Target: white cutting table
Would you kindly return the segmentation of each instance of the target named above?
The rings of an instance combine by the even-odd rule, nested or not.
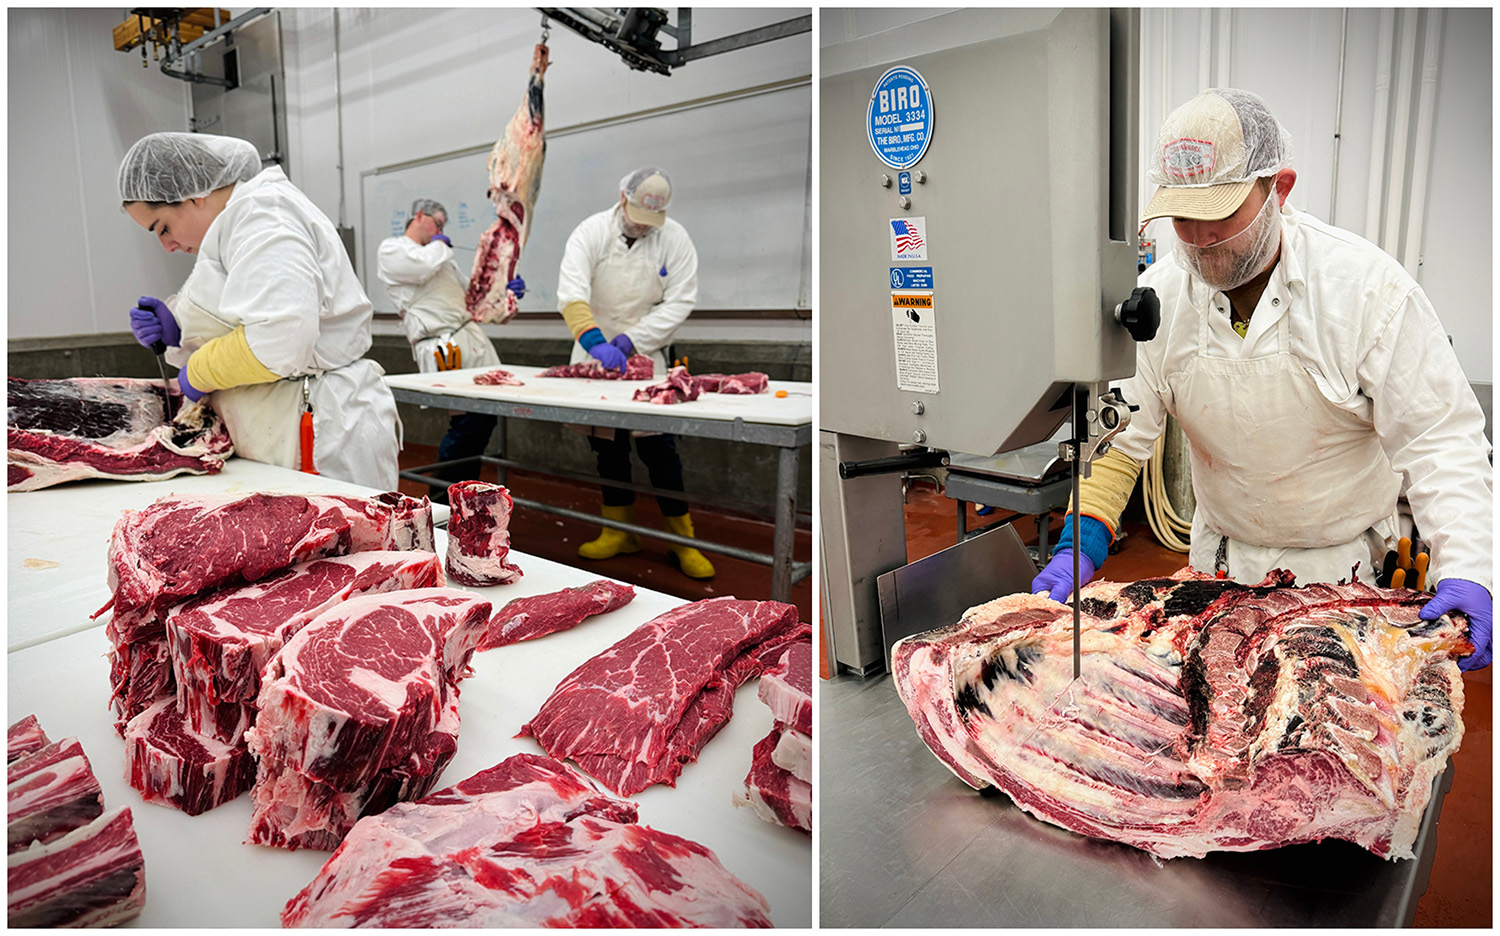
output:
[[[132,926],[273,927],[285,902],[310,881],[329,855],[320,851],[287,851],[243,844],[251,810],[248,795],[196,817],[146,802],[124,779],[124,745],[112,727],[104,620],[88,623],[86,615],[104,603],[108,531],[122,509],[146,504],[162,494],[141,489],[175,484],[181,493],[210,493],[184,484],[208,478],[145,483],[99,482],[8,496],[10,571],[8,641],[14,649],[18,629],[34,635],[8,655],[7,724],[34,713],[51,739],[78,737],[102,785],[105,809],[130,805],[146,862],[148,902]],[[770,731],[773,722],[752,681],[737,692],[734,718],[683,771],[675,789],[657,785],[635,796],[641,823],[697,841],[713,850],[725,867],[767,897],[776,926],[811,927],[811,842],[806,834],[762,821],[748,808],[735,808],[732,795],[742,789],[754,743]],[[474,675],[461,684],[459,750],[438,784],[447,787],[518,752],[545,753],[534,740],[513,737],[566,674],[649,619],[684,602],[680,599],[637,587],[635,600],[620,610],[588,619],[576,629],[474,655]],[[513,550],[511,557],[525,575],[512,585],[475,590],[499,607],[511,599],[581,585],[598,576]],[[259,464],[238,491],[377,494],[372,490]],[[67,524],[83,520],[93,531],[79,540],[54,538],[39,520],[45,512]],[[57,568],[25,569],[24,557],[51,557]],[[439,529],[436,548],[443,555],[447,534]],[[22,502],[51,493],[50,502]],[[81,595],[68,594],[65,580]]]
[[[391,375],[385,378],[397,400],[413,404],[525,419],[667,433],[778,446],[774,545],[771,557],[702,540],[697,544],[752,561],[771,561],[773,600],[789,601],[791,586],[809,573],[812,563],[793,563],[799,447],[810,444],[812,427],[812,383],[773,380],[764,394],[703,394],[696,400],[669,406],[631,400],[635,391],[663,379],[664,375],[645,381],[537,378],[544,368],[504,365],[524,386],[477,386],[472,378],[494,368],[473,368],[444,372]],[[526,506],[592,522],[602,522],[597,516],[529,501],[518,501]],[[606,520],[605,524],[665,539],[659,532]],[[495,434],[503,459],[504,431]]]

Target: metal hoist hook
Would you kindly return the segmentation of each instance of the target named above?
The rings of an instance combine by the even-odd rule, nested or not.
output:
[[[540,43],[546,46],[550,33],[549,21],[547,16],[544,12],[541,16],[541,38]]]

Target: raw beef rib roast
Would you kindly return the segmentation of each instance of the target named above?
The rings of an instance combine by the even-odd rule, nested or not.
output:
[[[1164,857],[1201,856],[1213,850],[1249,851],[1332,838],[1350,840],[1385,858],[1407,858],[1437,775],[1462,739],[1463,686],[1454,660],[1473,651],[1462,618],[1418,619],[1429,594],[1360,584],[1293,587],[1290,573],[1274,572],[1259,586],[1249,587],[1186,572],[1169,579],[1090,584],[1082,589],[1082,675],[1072,679],[1072,611],[1042,596],[1012,595],[970,609],[957,624],[902,639],[892,650],[896,687],[926,744],[956,775],[975,788],[994,784],[1036,817],[1088,836],[1120,841]]]
[[[182,473],[215,474],[234,450],[223,420],[204,401],[189,403],[176,393],[167,404],[160,381],[120,378],[75,378],[47,380],[7,379],[8,491],[32,491],[66,482],[90,478],[118,480],[162,480]],[[173,419],[166,421],[166,405],[170,405]]]

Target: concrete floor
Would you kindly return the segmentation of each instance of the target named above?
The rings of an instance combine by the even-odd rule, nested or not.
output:
[[[1464,674],[1465,703],[1464,712],[1465,733],[1460,751],[1454,755],[1455,774],[1452,788],[1444,799],[1438,830],[1438,846],[1427,890],[1418,903],[1414,925],[1428,927],[1492,927],[1493,917],[1492,788],[1492,669]],[[957,543],[955,502],[923,485],[910,491],[905,511],[908,562],[916,561]],[[1103,568],[1100,577],[1115,581],[1131,581],[1171,574],[1186,565],[1186,556],[1161,547],[1145,525],[1126,523],[1124,543]],[[1006,516],[1002,510],[980,518],[971,504],[966,527],[972,531]],[[1019,517],[1014,523],[1023,540],[1035,546],[1037,532],[1030,517]],[[1061,527],[1061,517],[1054,518],[1050,538],[1054,543]],[[825,680],[829,675],[826,658],[820,657],[820,673]]]
[[[771,567],[704,551],[717,570],[713,578],[701,581],[688,578],[670,563],[665,543],[644,538],[642,551],[596,562],[577,557],[578,544],[597,537],[600,526],[518,506],[512,516],[510,527],[512,548],[614,579],[690,600],[728,596],[750,599],[769,599],[771,584]],[[774,528],[772,521],[698,508],[690,509],[697,537],[766,553],[772,552]],[[599,488],[512,469],[507,483],[513,495],[556,506],[597,513],[600,505]],[[436,447],[407,443],[398,460],[402,471],[436,462]],[[662,519],[654,498],[647,495],[637,498],[637,521],[645,526],[659,527]],[[805,620],[811,620],[811,577],[793,584],[791,598]],[[799,529],[794,548],[795,561],[808,561],[811,554],[811,532]],[[398,489],[414,497],[427,495],[427,485],[402,479]],[[495,467],[486,465],[482,478],[495,482]]]

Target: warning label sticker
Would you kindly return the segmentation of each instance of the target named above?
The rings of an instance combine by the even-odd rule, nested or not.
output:
[[[932,393],[939,392],[935,315],[932,293],[928,292],[892,292],[892,313],[898,390]]]

